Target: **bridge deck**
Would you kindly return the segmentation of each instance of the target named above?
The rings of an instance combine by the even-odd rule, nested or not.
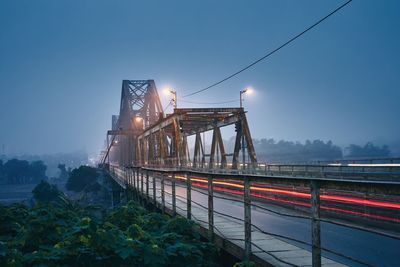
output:
[[[271,235],[252,229],[252,252],[251,259],[257,263],[257,266],[312,266],[312,252],[284,241]],[[239,258],[243,258],[245,245],[244,238],[244,221],[226,217],[214,212],[214,241],[218,246]],[[162,201],[161,182],[156,176],[155,191],[155,202],[153,196],[153,177],[149,177],[149,182],[148,186],[145,179],[139,183],[139,178],[135,184],[138,188],[134,188],[134,185],[130,179],[125,180],[123,171],[119,170],[113,174],[111,173],[114,180],[120,184],[122,184],[124,180],[129,182],[123,188],[129,187],[137,191],[142,198],[154,203],[157,207],[162,208]],[[191,211],[192,218],[200,227],[200,234],[207,238],[209,235],[208,212],[207,208],[192,200]],[[176,203],[176,213],[187,218],[187,205],[186,198],[183,196],[186,189],[184,184],[177,184]],[[171,186],[167,183],[164,188],[164,197],[165,211],[172,215],[173,211]],[[323,266],[346,266],[322,256],[321,262]],[[148,187],[149,195],[145,194]]]
[[[265,234],[258,231],[252,231],[252,246],[253,260],[256,260],[258,264],[266,266],[312,266],[312,257],[311,252],[281,240],[270,235]],[[224,249],[236,256],[242,256],[244,249],[244,222],[236,221],[214,213],[214,222],[216,239],[220,240],[219,244]],[[207,238],[208,226],[208,213],[205,209],[193,204],[191,209],[192,215],[192,220],[196,221],[201,228],[201,233]],[[186,202],[178,198],[176,199],[177,213],[186,218]],[[335,266],[346,266],[324,257],[322,257],[322,266],[332,267]],[[172,214],[172,197],[165,193],[166,211]],[[161,205],[161,192],[157,189],[158,205]]]

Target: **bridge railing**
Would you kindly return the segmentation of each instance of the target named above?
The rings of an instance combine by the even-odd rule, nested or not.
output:
[[[232,169],[230,163],[227,164],[226,168],[221,168],[221,165],[216,164],[212,167],[207,163],[202,164],[202,166],[195,167],[190,162],[185,165],[178,167],[182,169],[189,169],[195,171],[226,174],[243,174],[275,176],[305,177],[324,178],[347,179],[375,180],[388,181],[400,181],[400,163],[337,163],[315,164],[279,164],[257,163],[256,165],[252,164],[239,164],[238,169]],[[153,164],[148,164],[143,167],[152,168],[171,168],[171,165]]]
[[[263,252],[271,256],[272,260],[291,265],[287,260],[282,260],[251,237],[255,234],[260,233],[307,247],[311,250],[313,266],[321,266],[321,253],[328,254],[332,257],[365,265],[364,261],[328,247],[321,247],[321,222],[333,223],[352,229],[368,230],[372,233],[385,234],[385,230],[368,229],[364,225],[376,225],[378,229],[382,227],[396,228],[400,222],[400,183],[393,181],[378,181],[342,180],[323,178],[262,176],[251,174],[218,173],[198,171],[192,169],[143,167],[122,168],[115,166],[110,166],[110,172],[118,182],[123,181],[126,188],[131,188],[144,200],[173,215],[179,214],[196,221],[206,229],[208,237],[212,240],[218,236],[240,245],[243,249],[243,254],[237,256],[246,258],[257,259],[256,255],[253,251]],[[285,217],[289,217],[310,222],[311,235],[310,239],[302,240],[292,236],[282,235],[268,231],[256,220],[251,216],[255,209],[267,213]],[[224,237],[224,229],[215,223],[216,217],[226,219],[241,225],[244,234],[240,238]],[[227,201],[234,204],[237,211],[240,206],[239,214],[234,214],[226,210],[216,209],[215,201]],[[284,211],[264,205],[266,202],[274,206],[285,207]],[[205,217],[200,217],[199,209],[204,210]],[[400,235],[398,231],[394,237],[398,239]]]

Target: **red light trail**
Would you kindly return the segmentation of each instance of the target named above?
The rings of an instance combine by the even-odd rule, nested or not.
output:
[[[254,197],[270,201],[307,207],[310,207],[310,203],[304,201],[283,199],[280,197],[285,196],[298,198],[306,200],[310,200],[310,193],[304,192],[294,191],[294,189],[288,190],[281,187],[273,188],[262,187],[261,183],[256,186],[251,186],[251,195]],[[390,209],[398,211],[400,210],[400,203],[367,199],[363,199],[356,197],[336,195],[324,192],[320,196],[320,200],[334,203],[347,204],[377,208]],[[344,213],[356,216],[360,216],[400,223],[400,219],[383,215],[356,211],[353,210],[335,207],[330,207],[325,205],[321,205],[321,209],[329,211]],[[243,195],[242,190],[244,186],[238,182],[226,182],[217,180],[213,182],[215,191],[237,195]],[[206,189],[208,187],[206,179],[198,178],[192,178],[191,181],[193,186]],[[181,180],[186,180],[186,178],[182,176],[175,177]],[[272,194],[272,196],[263,194],[263,193]]]

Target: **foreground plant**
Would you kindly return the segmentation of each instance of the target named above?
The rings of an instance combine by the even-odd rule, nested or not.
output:
[[[53,204],[38,204],[32,208],[28,208],[22,205],[0,206],[0,266],[216,266],[215,261],[217,252],[213,245],[201,241],[199,235],[193,230],[194,226],[192,222],[180,217],[174,218],[156,213],[150,213],[133,203],[119,207],[107,213],[100,219],[97,213],[90,209],[79,208],[68,203],[63,204],[58,202]]]

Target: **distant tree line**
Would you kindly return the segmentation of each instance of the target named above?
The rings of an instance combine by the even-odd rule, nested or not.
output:
[[[379,146],[375,145],[370,141],[363,146],[351,144],[343,149],[339,146],[335,145],[331,140],[326,142],[317,139],[312,141],[308,140],[303,143],[283,140],[278,141],[272,138],[263,138],[261,139],[253,139],[253,142],[257,156],[258,161],[263,162],[305,162],[347,159],[378,158],[390,157],[391,153],[389,148],[387,145]],[[227,143],[227,148],[233,151],[234,142],[234,138],[232,138]]]
[[[363,146],[361,146],[353,144],[349,145],[346,149],[347,153],[346,157],[351,158],[372,158],[383,157],[387,157],[391,156],[390,148],[386,145],[381,146],[383,147],[375,146],[372,142],[368,142]]]
[[[11,159],[4,163],[1,159],[0,162],[0,182],[4,183],[15,184],[39,183],[42,180],[47,180],[46,173],[47,166],[41,161],[37,161],[29,162],[25,160]]]
[[[286,141],[284,140],[277,141],[273,139],[254,139],[254,145],[259,161],[276,162],[304,162],[322,160],[330,160],[341,159],[343,156],[343,152],[341,148],[330,141],[326,142],[319,140],[310,141],[308,140],[303,144],[299,142]]]
[[[25,160],[29,162],[38,161],[43,161],[47,167],[46,172],[49,177],[57,177],[59,173],[58,165],[61,163],[65,164],[66,168],[76,168],[82,165],[88,164],[88,156],[86,152],[80,151],[75,151],[77,152],[65,153],[50,154],[36,155],[20,155],[12,156],[0,155],[0,160],[6,161],[15,158],[21,160]]]

